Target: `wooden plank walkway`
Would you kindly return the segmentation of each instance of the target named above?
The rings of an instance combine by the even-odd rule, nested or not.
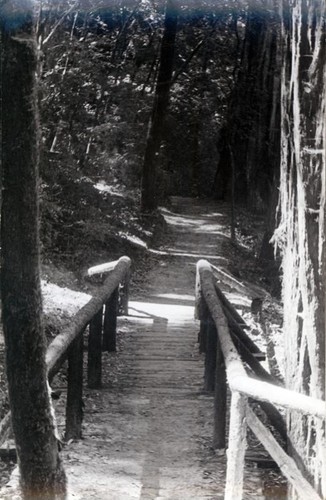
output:
[[[64,452],[67,470],[73,498],[107,500],[162,500],[182,500],[223,499],[226,458],[216,456],[211,448],[213,405],[212,396],[202,392],[203,380],[203,356],[199,355],[197,342],[198,324],[194,319],[194,303],[195,263],[201,254],[217,256],[219,243],[217,233],[225,230],[223,217],[204,204],[194,207],[193,201],[178,208],[179,213],[165,212],[170,237],[169,244],[161,248],[156,264],[148,274],[146,293],[130,304],[130,317],[119,319],[118,353],[105,355],[103,365],[103,389],[96,391],[87,391],[85,401],[84,439],[67,447]],[[246,498],[262,499],[260,476],[250,467],[247,472]]]
[[[154,266],[147,274],[146,292],[130,303],[130,316],[118,319],[118,353],[103,355],[103,387],[98,390],[85,390],[85,410],[82,441],[69,443],[64,447],[63,456],[69,482],[69,499],[82,500],[218,500],[224,497],[225,457],[216,455],[211,447],[213,422],[213,395],[203,393],[203,356],[199,354],[197,340],[199,325],[194,319],[195,262],[203,255],[215,256],[219,254],[221,240],[225,238],[225,216],[202,202],[183,200],[180,206],[165,214],[169,232],[169,243],[153,252]],[[263,500],[261,476],[257,470],[247,466],[245,482],[245,499]],[[65,399],[61,397],[58,404],[58,417],[59,430],[63,429],[63,418],[59,413]]]
[[[113,370],[117,375],[116,381],[110,380],[110,373],[105,373],[103,389],[91,397],[91,404],[94,409],[89,408],[86,400],[84,440],[73,446],[73,456],[67,450],[71,463],[68,468],[72,489],[84,498],[113,499],[181,499],[188,498],[193,499],[216,498],[216,483],[209,471],[200,462],[203,457],[202,447],[208,446],[209,429],[207,419],[212,414],[212,399],[202,394],[202,362],[197,354],[196,331],[189,306],[188,319],[184,315],[179,321],[171,322],[165,313],[169,306],[164,306],[159,319],[152,320],[121,320],[123,328],[127,330],[120,339],[121,352]],[[136,303],[137,310],[149,312],[148,304]],[[87,457],[87,468],[79,457]]]

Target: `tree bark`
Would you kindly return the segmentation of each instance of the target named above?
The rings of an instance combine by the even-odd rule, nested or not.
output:
[[[162,137],[164,121],[169,103],[169,95],[172,77],[176,35],[177,29],[177,16],[176,7],[173,0],[167,0],[166,5],[164,28],[160,57],[160,63],[155,93],[152,115],[149,123],[147,139],[143,165],[141,195],[141,206],[142,212],[149,212],[156,209],[158,201],[156,181],[156,164]]]
[[[0,10],[0,18],[3,44],[1,84],[2,88],[2,168],[3,190],[1,225],[2,239],[2,299],[3,323],[6,346],[6,363],[12,421],[17,450],[22,491],[25,499],[51,499],[65,497],[65,476],[59,455],[52,409],[48,390],[45,357],[46,341],[42,323],[42,307],[39,270],[38,150],[38,137],[39,131],[35,77],[37,66],[36,46],[33,28],[33,6],[31,1],[25,0],[23,7],[20,2],[7,1]]]
[[[326,120],[326,71],[325,32],[326,7],[324,1],[283,0],[283,53],[281,162],[279,206],[280,220],[274,235],[282,254],[285,350],[287,354],[286,373],[286,383],[289,388],[321,399],[325,399],[325,288],[326,272],[325,268],[326,248],[325,218],[326,196],[325,124]],[[313,478],[315,485],[323,498],[326,494],[326,449],[325,432],[321,423],[312,419],[301,418],[293,411],[288,416],[290,442],[293,458],[300,457]]]

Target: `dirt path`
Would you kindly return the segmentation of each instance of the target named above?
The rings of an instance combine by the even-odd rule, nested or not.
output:
[[[144,294],[130,303],[130,317],[120,320],[119,352],[114,358],[108,356],[111,367],[105,370],[103,390],[86,398],[84,440],[65,450],[67,471],[74,496],[82,499],[115,500],[147,499],[194,500],[223,498],[225,467],[224,457],[216,457],[210,448],[212,428],[212,397],[202,393],[203,360],[198,353],[197,339],[198,325],[194,320],[194,302],[195,262],[202,256],[219,263],[225,259],[218,257],[220,244],[225,235],[226,218],[214,207],[199,202],[194,206],[194,200],[176,200],[170,211],[165,210],[164,215],[168,225],[168,243],[156,250],[157,264],[148,274]],[[248,498],[261,498],[259,477],[249,469],[247,484]]]
[[[69,482],[70,498],[88,500],[182,500],[223,499],[225,471],[225,457],[216,456],[211,448],[213,399],[202,391],[203,379],[203,358],[198,352],[197,338],[199,326],[194,319],[195,262],[204,256],[217,264],[225,264],[227,258],[220,256],[221,244],[226,238],[227,219],[219,210],[219,206],[200,201],[175,199],[172,209],[163,211],[168,227],[168,233],[164,245],[152,251],[157,265],[148,272],[144,293],[132,298],[128,318],[119,318],[118,350],[117,354],[105,354],[103,361],[103,389],[96,391],[86,390],[83,441],[66,445],[63,454]],[[261,478],[256,470],[248,466],[245,481],[246,499],[263,499]],[[58,415],[59,428],[63,430],[63,417]]]

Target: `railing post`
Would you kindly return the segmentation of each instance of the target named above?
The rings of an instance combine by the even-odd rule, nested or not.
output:
[[[101,308],[94,316],[89,325],[88,355],[88,388],[101,388],[102,362],[102,326],[103,306]]]
[[[229,438],[227,454],[227,467],[225,493],[224,500],[242,500],[244,465],[246,446],[246,432],[247,428],[246,421],[246,412],[247,398],[239,393],[237,392],[232,392],[230,415],[230,419]]]
[[[103,333],[103,351],[114,352],[116,351],[116,334],[117,322],[118,306],[119,292],[118,294],[118,287],[112,294],[108,301],[105,305],[104,322]]]
[[[215,385],[216,356],[217,337],[217,333],[215,325],[210,315],[209,315],[207,319],[206,328],[206,351],[205,362],[204,385],[204,391],[214,391]]]
[[[83,404],[82,400],[83,390],[83,333],[81,333],[74,341],[71,345],[68,356],[68,380],[66,408],[66,419],[65,440],[67,441],[71,439],[80,439],[82,434],[81,430],[82,426],[83,410]]]
[[[198,336],[199,350],[200,353],[204,353],[206,352],[207,332],[207,320],[203,319],[200,322],[200,328]]]
[[[126,274],[125,278],[123,282],[121,297],[121,301],[120,306],[122,316],[123,315],[128,316],[129,293],[130,279],[131,273],[129,268]]]
[[[198,336],[199,350],[200,354],[206,352],[207,332],[207,323],[209,315],[207,305],[203,297],[201,286],[199,271],[197,266],[196,274],[195,297],[195,319],[200,320],[200,328]]]
[[[215,383],[214,412],[214,423],[213,446],[214,449],[225,449],[226,443],[226,419],[227,397],[227,391],[226,372],[223,355],[218,337],[217,335],[216,360]]]
[[[207,337],[207,331],[209,319],[209,312],[205,301],[203,299],[202,301],[200,311],[200,329],[198,337],[199,347],[199,352],[201,353],[205,353],[206,351]]]

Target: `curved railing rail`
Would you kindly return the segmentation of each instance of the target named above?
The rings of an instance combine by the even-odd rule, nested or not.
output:
[[[215,407],[213,444],[215,448],[225,448],[226,420],[226,379],[231,391],[231,400],[225,495],[225,500],[241,500],[243,489],[243,473],[246,444],[246,432],[247,426],[252,430],[292,485],[301,499],[321,500],[320,496],[304,477],[292,458],[285,452],[269,430],[255,414],[248,404],[248,398],[257,400],[264,410],[274,427],[286,438],[286,429],[283,419],[276,407],[294,410],[324,421],[326,417],[326,409],[325,402],[284,388],[267,372],[261,367],[255,356],[252,344],[248,341],[246,333],[239,326],[235,327],[236,319],[230,320],[230,312],[232,308],[214,280],[210,263],[201,259],[197,264],[196,299],[196,314],[201,323],[200,342],[202,349],[206,351],[205,362],[205,388],[209,390],[215,389]],[[255,379],[247,375],[241,356],[254,372]]]
[[[105,265],[91,274],[103,273],[109,273],[99,291],[91,298],[89,302],[76,313],[67,327],[58,335],[54,339],[47,348],[46,359],[49,382],[57,374],[65,360],[68,359],[67,396],[66,409],[66,419],[65,440],[81,438],[83,379],[83,358],[84,342],[83,333],[89,324],[87,378],[89,388],[97,388],[101,387],[102,359],[102,351],[116,351],[116,331],[117,317],[119,310],[124,314],[128,314],[129,285],[131,261],[125,256],[116,261]],[[0,423],[0,444],[6,437],[10,424],[10,411]]]

